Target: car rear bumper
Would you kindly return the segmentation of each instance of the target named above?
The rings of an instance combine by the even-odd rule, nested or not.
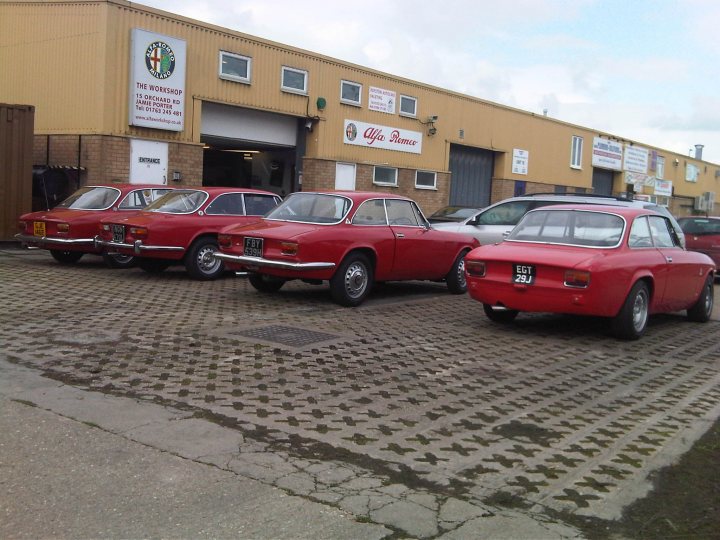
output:
[[[305,263],[275,260],[258,257],[233,255],[222,253],[215,253],[213,256],[223,261],[239,264],[245,267],[256,268],[267,268],[296,271],[313,271],[330,269],[335,268],[336,264],[331,262],[315,262]]]
[[[29,246],[44,247],[94,247],[94,238],[69,238],[49,237],[45,236],[41,237],[19,233],[13,237],[19,241]]]
[[[141,240],[136,240],[133,244],[102,240],[100,237],[95,237],[94,244],[97,249],[104,249],[108,251],[119,250],[131,250],[136,255],[140,255],[146,252],[154,251],[158,252],[180,252],[185,251],[185,247],[177,246],[153,245],[143,244]]]

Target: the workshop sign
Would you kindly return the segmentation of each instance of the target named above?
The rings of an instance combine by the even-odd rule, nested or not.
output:
[[[376,148],[420,154],[422,145],[422,133],[420,132],[374,124],[365,123],[352,120],[345,120],[343,138],[345,144],[349,144],[371,148]]]
[[[186,41],[135,28],[132,32],[131,37],[129,125],[139,126],[174,131],[182,131],[184,127],[186,60]]]

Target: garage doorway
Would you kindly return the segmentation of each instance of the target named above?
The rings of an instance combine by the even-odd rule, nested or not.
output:
[[[487,206],[490,202],[492,177],[494,166],[494,153],[488,150],[452,144],[450,148],[449,166],[451,173],[451,180],[449,204],[455,206],[482,207]]]

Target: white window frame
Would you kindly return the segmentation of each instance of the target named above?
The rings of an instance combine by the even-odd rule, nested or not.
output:
[[[411,96],[400,94],[400,98],[399,115],[413,118],[417,118],[417,98]],[[407,100],[411,100],[414,104],[414,112],[412,113],[404,112],[402,109],[403,99]]]
[[[570,167],[574,169],[582,169],[583,136],[573,135],[571,141],[571,146]]]
[[[238,54],[222,50],[220,50],[219,53],[218,75],[220,79],[243,83],[250,84],[251,80],[252,58]],[[234,58],[244,60],[247,62],[247,77],[241,77],[223,73],[222,69],[224,56],[228,56]]]
[[[665,165],[665,158],[662,156],[657,156],[656,167],[656,178],[659,179],[664,179]]]
[[[285,92],[293,93],[298,94],[307,95],[308,91],[308,71],[300,69],[287,66],[281,66],[281,90]],[[300,89],[292,87],[288,87],[284,85],[284,76],[286,72],[290,72],[302,74],[304,77],[304,88]]]
[[[362,98],[363,86],[362,84],[347,80],[340,80],[340,102],[344,104],[360,107],[362,106]],[[343,86],[346,85],[357,87],[359,89],[358,96],[358,101],[354,101],[343,97]]]
[[[418,189],[437,190],[437,173],[433,171],[417,170],[415,172],[415,188]],[[418,175],[421,173],[428,174],[433,176],[433,181],[432,185],[418,185]]]
[[[374,166],[373,171],[373,184],[376,185],[396,187],[398,186],[398,169],[393,167],[381,166]],[[385,182],[376,180],[376,175],[377,169],[385,169],[394,171],[394,183]]]

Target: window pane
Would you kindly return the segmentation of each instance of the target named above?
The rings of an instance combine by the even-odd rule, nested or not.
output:
[[[242,79],[248,79],[248,65],[249,63],[247,59],[237,57],[225,54],[223,54],[221,64],[221,73],[225,75]]]
[[[417,171],[416,176],[416,186],[421,187],[436,188],[436,173],[432,172],[422,171]]]
[[[400,112],[406,114],[414,116],[416,115],[416,99],[406,96],[400,96]]]
[[[652,234],[656,247],[673,247],[675,244],[669,230],[668,223],[665,218],[658,216],[650,216],[649,218]]]
[[[385,200],[377,200],[365,201],[358,209],[353,219],[353,224],[364,225],[383,225],[387,224],[384,201]]]
[[[355,103],[360,103],[361,86],[357,84],[346,82],[341,82],[341,99],[345,101],[349,101]]]
[[[411,201],[399,200],[386,200],[388,217],[390,225],[419,226],[415,212],[414,212]]]
[[[232,193],[230,194],[220,195],[206,208],[206,213],[212,215],[243,215],[242,194],[238,193]]]
[[[289,88],[302,91],[305,91],[305,86],[306,74],[303,72],[287,69],[283,69],[283,81],[282,83],[283,87]]]
[[[515,225],[528,210],[531,201],[514,201],[507,203],[503,203],[480,214],[478,221],[479,224],[488,225]]]
[[[374,182],[377,183],[396,185],[397,183],[397,169],[384,167],[375,167],[374,172]]]
[[[247,215],[264,215],[271,210],[277,205],[277,199],[267,195],[245,194],[245,203]]]

